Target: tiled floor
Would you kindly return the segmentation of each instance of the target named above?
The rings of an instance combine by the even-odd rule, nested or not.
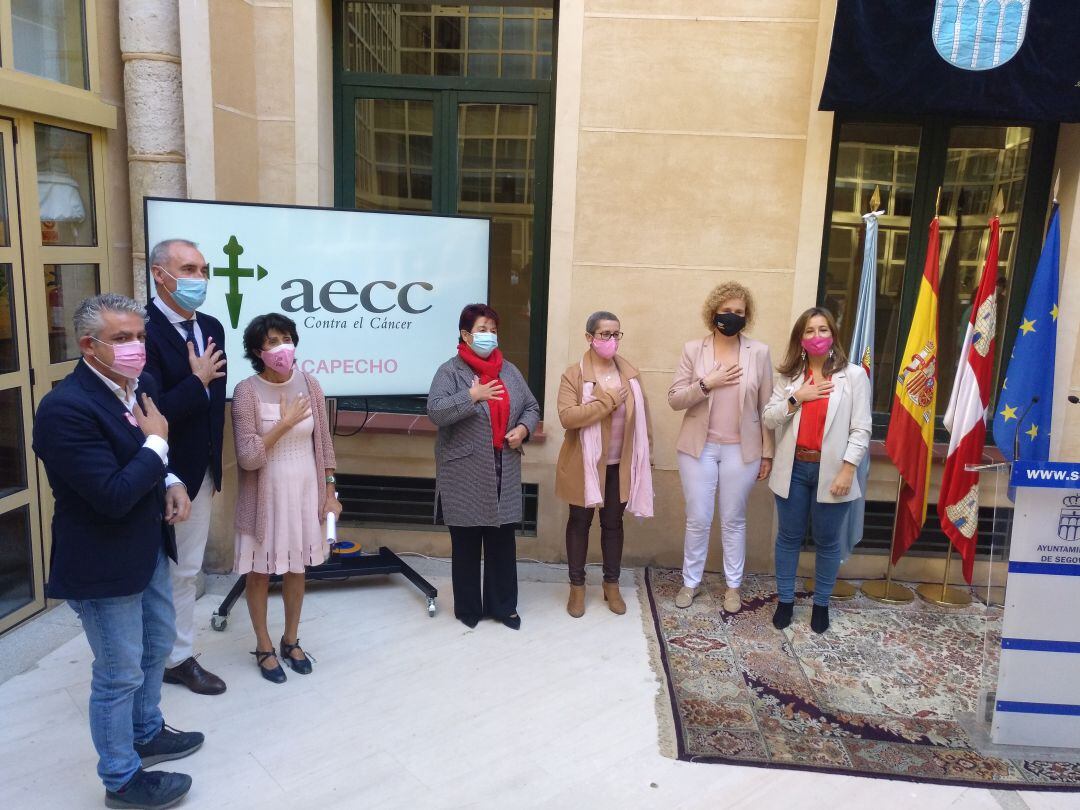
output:
[[[650,668],[634,588],[625,588],[629,612],[620,618],[606,610],[598,586],[590,586],[587,615],[577,622],[565,615],[565,585],[527,580],[521,583],[522,630],[516,633],[488,620],[471,632],[453,619],[448,578],[434,579],[442,591],[437,618],[429,619],[419,593],[399,579],[375,579],[311,588],[305,606],[300,638],[319,659],[312,676],[291,675],[282,687],[261,680],[247,651],[253,648],[243,604],[224,633],[210,631],[207,620],[221,597],[207,594],[198,602],[200,660],[230,684],[225,696],[203,697],[166,685],[162,704],[169,724],[207,733],[206,746],[189,759],[167,765],[191,774],[195,782],[183,808],[321,808],[711,808],[959,808],[1077,810],[1077,794],[1011,793],[784,771],[683,763],[664,758],[658,752],[653,702],[658,684]],[[10,810],[101,807],[102,792],[86,722],[91,652],[80,634],[43,658],[36,667],[0,685],[0,805]],[[53,624],[74,620],[63,606],[46,617]],[[274,628],[281,629],[280,598],[271,598]]]

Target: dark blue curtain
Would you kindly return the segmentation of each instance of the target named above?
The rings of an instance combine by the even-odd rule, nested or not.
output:
[[[940,55],[932,39],[936,0],[839,0],[827,74],[819,109],[848,113],[882,115],[921,115],[1030,121],[1080,122],[1080,0],[1031,0],[1024,39],[1011,60],[986,70],[966,70],[953,65]],[[957,25],[958,36],[973,38],[975,29],[970,16],[979,3],[967,0],[964,26]],[[951,31],[957,0],[938,0],[946,6],[947,31]],[[999,0],[988,9],[993,15],[1006,1]],[[993,17],[978,30],[984,34],[994,21]],[[962,43],[961,53],[972,44]]]

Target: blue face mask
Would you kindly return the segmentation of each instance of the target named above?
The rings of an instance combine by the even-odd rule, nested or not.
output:
[[[498,346],[498,339],[495,333],[486,332],[472,333],[472,348],[475,354],[482,358],[487,358]]]
[[[183,278],[178,278],[165,271],[168,276],[176,281],[176,290],[171,293],[173,300],[184,309],[191,311],[197,310],[205,301],[208,283],[207,279]]]

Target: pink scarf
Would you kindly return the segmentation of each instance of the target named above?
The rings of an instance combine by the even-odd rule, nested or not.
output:
[[[629,382],[635,401],[635,420],[630,478],[630,493],[626,511],[640,518],[652,517],[654,496],[649,455],[649,444],[643,395],[637,378],[631,378]],[[603,497],[600,485],[598,468],[602,451],[602,437],[601,420],[581,429],[579,434],[582,447],[585,487],[585,506],[590,507],[603,506]],[[584,382],[581,403],[586,404],[596,399],[592,393],[595,383]]]

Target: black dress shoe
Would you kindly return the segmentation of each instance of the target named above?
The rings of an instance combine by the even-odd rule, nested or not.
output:
[[[166,761],[178,759],[188,756],[198,750],[204,742],[204,734],[197,732],[184,732],[164,725],[157,735],[149,741],[143,744],[135,743],[134,748],[141,760],[143,767],[148,767]]]
[[[195,657],[190,657],[178,665],[165,669],[163,679],[165,683],[184,685],[195,694],[210,695],[217,695],[226,691],[226,685],[222,679],[206,670],[199,664]]]
[[[519,630],[521,625],[521,618],[519,614],[515,613],[500,619],[501,623],[510,629]]]
[[[134,808],[144,810],[156,810],[171,807],[180,802],[190,789],[192,782],[191,777],[185,774],[158,771],[150,772],[140,769],[125,786],[116,791],[106,790],[105,805],[110,808]]]
[[[822,634],[828,629],[830,625],[828,605],[821,606],[813,604],[811,622],[811,628],[815,633]]]
[[[280,650],[281,656],[292,668],[296,672],[300,674],[310,674],[312,671],[312,665],[311,660],[307,654],[300,648],[299,639],[293,644],[286,644],[282,636],[280,643]],[[303,657],[299,659],[293,657],[291,653],[295,650],[299,650]]]
[[[262,665],[265,660],[276,655],[273,650],[263,651],[256,650],[249,653],[255,656],[260,673],[263,678],[276,684],[281,684],[286,682],[287,678],[285,673],[279,662],[274,668],[267,668]]]
[[[479,621],[479,617],[471,616],[457,616],[456,618],[468,627],[468,628],[473,629],[478,625]]]

